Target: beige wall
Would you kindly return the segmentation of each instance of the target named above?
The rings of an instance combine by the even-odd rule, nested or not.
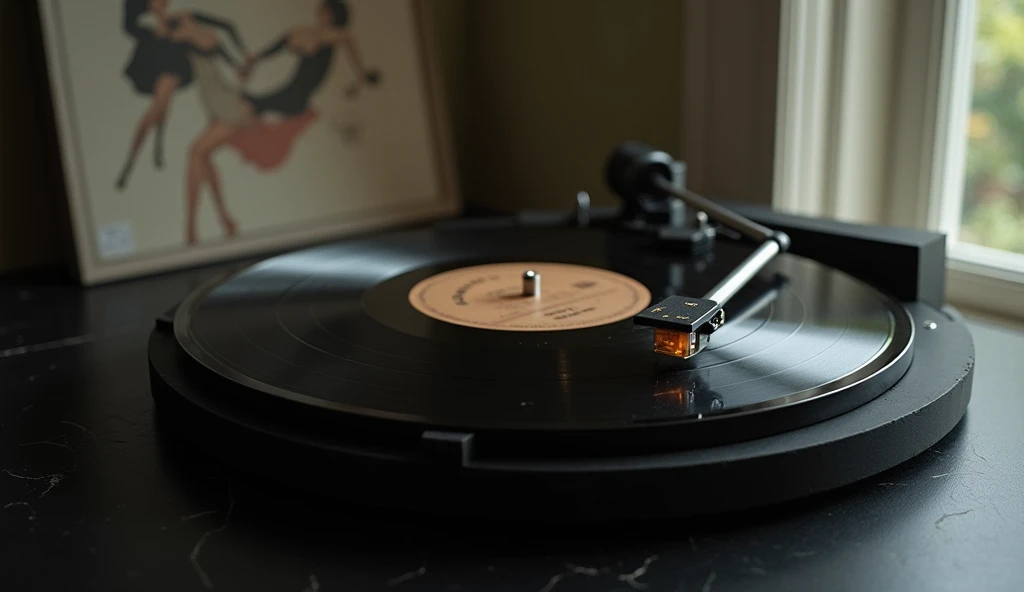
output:
[[[609,151],[622,140],[639,139],[676,153],[680,144],[681,30],[683,5],[679,0],[650,0],[626,3],[619,0],[519,0],[512,2],[434,0],[447,86],[452,100],[464,198],[470,205],[499,210],[569,207],[577,190],[586,189],[600,203],[615,203],[602,180],[602,165]]]
[[[685,0],[683,66],[685,91],[682,100],[682,147],[680,153],[689,165],[688,183],[692,189],[710,195],[769,206],[772,200],[780,10],[780,0]]]
[[[771,203],[780,0],[647,0],[627,3],[620,0],[519,0],[513,1],[433,0],[442,62],[451,103],[466,203],[485,209],[508,210],[567,207],[578,189],[589,190],[598,203],[616,203],[600,176],[605,157],[617,143],[631,138],[644,141],[688,161],[690,187],[710,195],[761,204]]]

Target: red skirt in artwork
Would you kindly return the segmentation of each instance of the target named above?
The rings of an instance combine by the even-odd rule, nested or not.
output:
[[[293,143],[316,118],[316,112],[311,109],[297,115],[274,121],[259,120],[256,124],[241,130],[234,135],[230,142],[240,153],[245,160],[251,163],[261,170],[272,170],[282,165],[290,153]]]

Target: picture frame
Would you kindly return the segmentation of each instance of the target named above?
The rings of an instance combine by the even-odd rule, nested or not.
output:
[[[432,44],[428,10],[423,0],[377,3],[369,0],[121,0],[39,0],[79,280],[86,285],[278,250],[383,228],[454,215],[460,211],[450,128]]]

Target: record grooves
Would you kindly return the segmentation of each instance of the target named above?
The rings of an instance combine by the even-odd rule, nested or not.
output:
[[[628,319],[576,330],[498,331],[457,325],[427,316],[410,305],[410,293],[418,284],[443,272],[487,263],[541,261],[594,267],[637,279],[657,298],[672,293],[701,293],[750,250],[744,245],[720,244],[712,256],[679,263],[670,255],[641,249],[630,235],[598,229],[574,230],[568,242],[565,229],[509,227],[481,233],[471,230],[422,230],[315,248],[270,259],[196,291],[154,334],[150,344],[155,396],[190,422],[210,426],[189,434],[214,451],[253,465],[253,451],[261,450],[254,469],[276,471],[313,464],[340,480],[373,480],[371,499],[403,505],[386,494],[387,488],[447,467],[460,475],[422,503],[437,511],[474,511],[466,495],[511,496],[540,513],[514,476],[546,474],[534,502],[545,508],[553,491],[577,490],[579,478],[603,488],[601,500],[628,500],[640,494],[614,480],[619,473],[685,482],[717,473],[720,502],[669,512],[687,514],[745,506],[805,494],[811,480],[829,488],[895,464],[942,430],[925,429],[878,454],[877,439],[889,440],[894,417],[877,415],[909,381],[943,380],[946,386],[899,397],[911,410],[903,422],[922,421],[922,406],[967,404],[961,388],[971,365],[925,373],[932,363],[912,361],[943,354],[932,333],[924,342],[915,327],[926,304],[900,303],[853,277],[801,257],[783,255],[726,308],[732,321],[700,356],[686,360],[651,355],[649,329],[635,329]],[[774,481],[789,462],[811,462],[831,447],[849,454],[863,445],[875,452],[839,468],[833,461],[806,476],[764,486],[762,499],[740,503],[724,486],[748,486],[755,475]],[[644,514],[642,508],[588,510],[573,497],[579,515]],[[945,334],[963,329],[934,310],[926,316],[944,319]],[[731,474],[734,463],[757,465]]]
[[[335,411],[476,433],[528,431],[546,432],[545,447],[559,441],[554,432],[594,431],[597,446],[643,450],[642,439],[677,448],[709,445],[800,427],[848,410],[880,394],[902,376],[912,355],[912,329],[904,311],[877,292],[844,275],[802,260],[781,259],[776,271],[792,277],[794,268],[808,269],[799,279],[787,283],[769,306],[720,334],[706,357],[692,361],[651,359],[649,331],[634,331],[628,321],[574,332],[504,333],[461,327],[426,318],[409,307],[407,294],[417,280],[442,268],[463,267],[457,260],[438,266],[436,242],[425,232],[402,240],[408,250],[392,252],[392,260],[417,269],[391,276],[358,275],[365,284],[353,286],[349,267],[389,268],[348,253],[374,250],[357,244],[287,255],[245,272],[184,304],[174,322],[183,349],[214,373],[263,394]],[[507,246],[530,244],[541,253],[560,237],[556,231],[513,230],[490,234],[486,243],[462,247],[467,252],[501,255]],[[247,289],[253,282],[280,287],[280,294],[272,298]],[[686,286],[715,280],[712,266]],[[608,236],[593,230],[594,238],[576,241],[585,247]],[[672,288],[664,281],[649,286],[656,293]],[[326,269],[317,269],[311,261],[330,261]],[[833,292],[826,300],[808,290]],[[642,432],[632,429],[641,424],[658,424]],[[677,424],[686,428],[679,434],[667,434]],[[612,265],[587,256],[589,264]]]

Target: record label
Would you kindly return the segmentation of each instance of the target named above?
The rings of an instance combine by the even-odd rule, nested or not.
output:
[[[643,310],[651,302],[651,294],[643,284],[627,276],[603,269],[579,265],[531,262],[480,265],[450,270],[425,279],[414,286],[409,294],[409,302],[418,311],[432,318],[463,326],[504,331],[554,331],[594,327],[628,319]],[[535,296],[524,293],[524,273],[529,270],[539,275],[539,293]]]

